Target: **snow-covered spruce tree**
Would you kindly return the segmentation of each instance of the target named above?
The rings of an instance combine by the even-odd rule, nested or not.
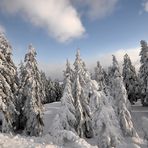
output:
[[[54,81],[55,95],[55,99],[56,101],[60,101],[60,100],[62,96],[63,90],[63,84],[60,84],[60,81],[57,79],[55,80]]]
[[[15,130],[17,126],[17,116],[18,112],[16,111],[17,99],[17,91],[18,89],[17,84],[18,80],[17,77],[17,73],[16,68],[13,62],[11,57],[12,53],[12,48],[7,39],[6,39],[4,34],[0,33],[0,109],[2,113],[3,117],[2,126],[2,132],[11,132]]]
[[[139,43],[141,43],[141,53],[140,51],[141,61],[140,59],[141,65],[139,73],[140,72],[139,76],[140,74],[140,78],[142,91],[141,101],[143,105],[148,105],[148,46],[146,41],[143,40]]]
[[[111,74],[110,81],[110,85],[111,95],[113,98],[113,105],[119,120],[120,124],[120,126],[122,130],[124,136],[134,137],[138,137],[137,133],[133,125],[133,124],[130,112],[129,112],[127,103],[128,105],[127,93],[124,85],[122,76],[120,72],[118,63],[115,56],[113,56],[113,65],[110,71],[110,76]]]
[[[61,99],[62,109],[61,107],[60,115],[62,122],[63,129],[71,131],[75,131],[76,121],[75,114],[74,101],[72,94],[72,90],[71,85],[70,76],[67,76],[66,81],[65,87],[62,98]]]
[[[139,85],[138,78],[136,74],[135,67],[133,66],[129,56],[126,53],[124,56],[123,73],[122,71],[123,81],[124,81],[125,87],[127,91],[128,98],[131,103],[132,104],[137,101],[138,98],[139,100],[140,90]]]
[[[42,102],[44,104],[48,102],[48,91],[49,93],[48,86],[48,81],[46,77],[45,72],[42,71],[40,72],[41,74],[42,88],[42,90],[45,90],[43,92],[46,94],[42,94],[45,96],[41,99],[43,99]]]
[[[34,136],[40,136],[42,133],[44,124],[43,121],[43,108],[42,103],[41,101],[44,96],[44,93],[42,89],[42,84],[40,72],[38,69],[37,64],[36,58],[35,60],[36,53],[35,49],[34,49],[31,44],[29,47],[29,52],[25,55],[24,66],[23,70],[20,75],[22,75],[20,78],[20,82],[21,86],[19,90],[19,99],[21,102],[22,107],[20,108],[22,109],[21,111],[20,118],[22,119],[20,125],[21,123],[23,127],[22,128],[27,135]]]
[[[76,116],[77,122],[77,127],[76,127],[78,135],[81,137],[85,137],[89,138],[93,137],[92,123],[91,118],[91,112],[89,104],[90,99],[89,96],[90,83],[91,80],[90,75],[85,66],[85,64],[80,57],[80,52],[78,49],[76,56],[76,58],[74,64],[74,82],[72,87],[73,91],[72,90],[74,100],[74,104],[76,111],[77,118]]]
[[[64,83],[66,83],[67,76],[71,76],[70,77],[71,82],[73,82],[73,71],[70,64],[69,60],[67,58],[66,65],[66,71],[65,69],[64,74],[65,80],[64,78]]]
[[[74,67],[74,77],[76,78],[77,73],[79,75],[80,83],[82,86],[86,86],[86,82],[87,84],[91,79],[91,77],[88,71],[84,62],[84,60],[83,62],[80,56],[80,50],[78,50],[76,54],[76,58],[74,64],[73,63]]]
[[[59,142],[62,143],[61,141],[65,140],[63,139],[68,139],[68,137],[72,137],[72,135],[78,135],[81,137],[88,137],[92,136],[92,129],[90,121],[90,111],[86,108],[89,108],[85,102],[85,100],[81,100],[81,98],[84,98],[81,86],[79,80],[79,74],[75,75],[76,77],[75,76],[72,83],[71,80],[73,74],[75,74],[70,71],[72,70],[68,70],[69,68],[69,64],[66,64],[66,71],[64,71],[65,81],[65,87],[64,91],[63,96],[61,99],[62,106],[59,115],[58,113],[58,117],[56,117],[53,126],[53,136],[56,138],[53,138],[59,140]]]
[[[94,78],[97,82],[99,86],[99,90],[101,90],[105,91],[106,87],[105,84],[106,86],[105,82],[105,78],[106,74],[99,61],[98,60],[97,65],[95,68]]]
[[[75,99],[74,103],[76,112],[76,116],[75,114],[77,120],[76,129],[77,134],[81,137],[91,138],[93,136],[93,132],[91,120],[91,113],[89,105],[87,101],[84,96],[84,91],[80,84],[79,77],[79,75],[77,75],[77,76],[74,83],[73,87],[74,87],[73,91],[74,101]]]
[[[72,90],[71,85],[72,87],[71,80],[71,72],[67,70],[69,67],[68,63],[67,65],[66,63],[66,71],[64,71],[64,83],[65,89],[64,87],[63,95],[61,99],[61,105],[62,105],[60,109],[59,113],[55,119],[54,118],[54,122],[52,126],[52,133],[51,131],[54,141],[57,143],[61,143],[61,144],[65,143],[64,139],[65,140],[72,136],[71,134],[76,134],[76,123],[77,123],[75,115],[76,115],[74,104],[74,100],[72,94]],[[70,136],[68,135],[66,134],[70,134]]]
[[[48,87],[47,88],[48,92],[47,96],[48,94],[47,99],[47,103],[55,102],[56,101],[55,92],[54,82],[50,79],[52,78],[49,78],[48,81]]]
[[[25,98],[23,98],[22,87],[24,85],[24,81],[22,80],[26,79],[24,77],[26,76],[26,72],[23,61],[21,61],[19,65],[18,75],[19,79],[18,92],[19,93],[18,96],[18,102],[19,106],[18,104],[17,109],[19,111],[18,122],[18,130],[22,130],[24,125],[24,123],[22,121],[22,116],[23,112],[22,114],[23,109],[22,109],[24,104]]]
[[[98,142],[98,146],[104,148],[116,147],[121,143],[122,143],[124,138],[123,138],[121,129],[120,128],[119,120],[118,119],[115,111],[112,105],[112,97],[110,96],[110,92],[108,91],[108,87],[105,86],[107,83],[104,82],[105,90],[99,90],[98,92],[98,86],[100,89],[100,86],[94,85],[93,86],[93,90],[91,94],[90,103],[91,101],[90,106],[93,106],[92,113],[93,127],[95,135],[96,138],[97,136]],[[105,77],[108,79],[108,78],[106,75]]]
[[[47,83],[48,83],[46,88],[47,92],[47,97],[46,95],[47,101],[46,103],[57,102],[55,101],[60,101],[61,97],[62,97],[63,89],[63,83],[58,80],[59,79],[53,80],[51,80],[50,77],[47,81]]]

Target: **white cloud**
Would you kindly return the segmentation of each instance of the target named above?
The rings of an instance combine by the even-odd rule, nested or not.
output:
[[[85,29],[82,24],[78,14],[76,10],[71,4],[69,0],[57,0],[59,1],[53,0],[30,0],[32,1],[24,0],[1,0],[0,4],[0,8],[2,9],[4,13],[15,14],[21,14],[26,21],[30,21],[33,25],[46,29],[51,36],[62,42],[73,39],[73,38],[77,38],[81,37],[84,33]]]
[[[0,25],[0,32],[5,33],[6,31],[4,27],[5,26]]]
[[[144,9],[145,10],[143,11],[148,12],[148,1],[147,0],[143,3]]]
[[[54,37],[56,39],[61,42],[69,41],[70,40],[75,38],[79,38],[83,36],[85,32],[85,28],[82,23],[82,21],[80,17],[81,12],[83,11],[85,15],[88,15],[91,19],[95,19],[104,17],[112,13],[113,12],[118,1],[119,0],[65,0],[31,0],[32,1],[24,0],[0,0],[0,11],[1,9],[4,13],[13,14],[18,14],[22,16],[26,21],[30,22],[35,26],[42,28],[48,32],[50,36]],[[76,5],[72,5],[75,4],[79,5],[82,9],[82,11],[77,11]]]
[[[73,0],[71,1],[75,4],[81,5],[81,7],[85,7],[85,11],[84,14],[86,14],[92,19],[99,19],[111,14],[115,9],[116,7],[116,3],[117,5],[118,0]]]

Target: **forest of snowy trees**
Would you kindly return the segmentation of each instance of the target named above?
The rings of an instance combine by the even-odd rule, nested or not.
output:
[[[54,119],[50,134],[54,137],[54,142],[58,144],[62,143],[67,139],[73,136],[77,136],[84,139],[93,138],[97,141],[98,147],[107,148],[117,147],[124,143],[127,138],[131,139],[130,143],[132,143],[134,138],[139,139],[139,136],[134,126],[131,115],[131,105],[138,101],[136,100],[141,100],[143,106],[148,106],[148,46],[146,41],[141,41],[140,59],[141,65],[139,71],[136,71],[132,62],[127,54],[123,57],[123,69],[121,69],[115,55],[112,56],[112,65],[107,69],[102,67],[99,61],[97,63],[94,69],[94,73],[91,75],[86,66],[84,61],[81,59],[80,50],[77,51],[75,60],[72,66],[67,59],[66,68],[64,72],[64,78],[62,82],[58,80],[52,80],[46,76],[44,72],[39,69],[36,57],[37,54],[35,48],[29,44],[28,51],[24,57],[24,61],[21,61],[18,67],[16,67],[12,59],[12,47],[4,34],[0,33],[0,106],[2,119],[1,124],[1,133],[11,133],[15,134],[17,133],[30,136],[42,136],[44,124],[43,116],[44,112],[44,104],[45,104],[57,101],[61,101],[60,111]]]

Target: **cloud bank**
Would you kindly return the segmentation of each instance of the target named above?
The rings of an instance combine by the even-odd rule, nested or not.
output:
[[[19,14],[25,18],[25,20],[30,22],[34,25],[42,28],[47,30],[50,35],[51,36],[57,39],[58,41],[63,42],[70,40],[74,38],[78,38],[82,36],[84,34],[85,30],[84,26],[83,26],[78,14],[76,10],[71,4],[69,0],[57,0],[59,1],[53,0],[30,0],[32,1],[24,0],[1,0],[0,4],[0,8],[2,9],[4,13],[13,14]]]

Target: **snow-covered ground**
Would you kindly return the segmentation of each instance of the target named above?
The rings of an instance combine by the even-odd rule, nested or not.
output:
[[[61,105],[61,103],[59,102],[53,102],[55,103],[45,104],[44,108],[45,106],[44,119],[44,134],[48,134],[50,130],[50,128],[53,123],[53,121],[56,115],[59,111],[59,109]]]
[[[42,148],[56,148],[60,147],[58,146],[53,145],[52,141],[52,137],[50,135],[50,128],[53,123],[54,119],[54,118],[59,111],[60,106],[61,106],[60,102],[53,102],[55,103],[46,104],[45,107],[44,121],[45,125],[44,132],[44,136],[39,138],[37,137],[28,137],[17,135],[14,136],[5,134],[0,134],[0,148],[10,148],[8,147],[15,148],[35,148],[33,147]],[[146,107],[142,107],[140,103],[140,101],[133,106],[132,107],[132,115],[134,124],[140,136],[141,137],[145,136],[144,135],[142,128],[142,117],[148,117],[148,108]],[[66,148],[92,148],[90,147],[96,148],[96,146],[92,146],[88,144],[85,140],[79,138],[71,143],[68,143],[71,141],[67,141],[67,142],[65,145]],[[145,144],[144,143],[142,139],[141,141],[141,148],[146,148]],[[92,144],[93,143],[94,143],[91,139],[87,141]],[[124,145],[123,147],[125,147]],[[132,148],[132,146],[130,147]]]
[[[32,138],[20,136],[18,135],[14,136],[5,134],[0,134],[0,148],[60,148],[60,147],[50,144],[40,143],[40,141],[37,142],[37,140],[34,140],[37,138],[33,138],[32,136]]]
[[[144,137],[144,133],[142,128],[144,127],[142,127],[143,117],[144,117],[148,118],[148,107],[144,107],[142,106],[140,101],[139,101],[134,105],[132,107],[132,113],[131,113],[134,124],[135,127],[139,135],[139,136],[143,138]],[[141,144],[141,147],[144,148],[148,148],[144,145],[146,144]]]
[[[139,100],[135,105],[132,106],[132,115],[134,124],[140,137],[143,136],[142,125],[142,119],[143,117],[147,117],[148,119],[148,107],[143,107],[140,102]]]

